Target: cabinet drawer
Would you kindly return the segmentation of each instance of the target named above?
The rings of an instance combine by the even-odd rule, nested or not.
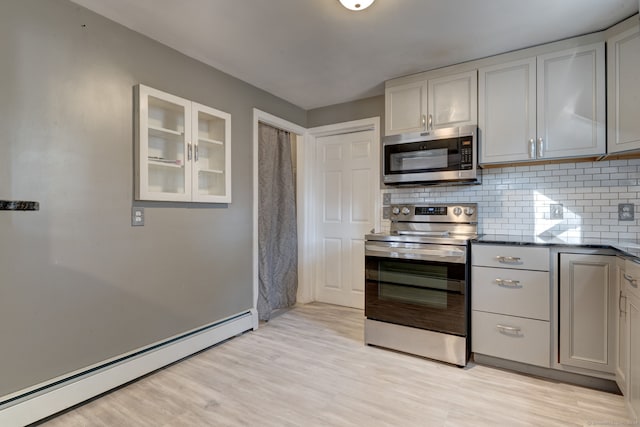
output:
[[[640,298],[640,264],[633,261],[627,259],[625,262],[625,269],[623,281],[626,288],[630,293],[634,295],[638,298]]]
[[[549,252],[548,248],[501,245],[494,245],[474,244],[472,247],[472,265],[505,268],[546,271],[549,271]]]
[[[472,309],[500,314],[510,315],[548,321],[550,314],[550,299],[549,272],[493,268],[473,266],[472,271],[471,283],[472,289]]]
[[[539,366],[550,367],[550,322],[503,315],[482,312],[473,310],[472,315],[472,351],[477,353]]]

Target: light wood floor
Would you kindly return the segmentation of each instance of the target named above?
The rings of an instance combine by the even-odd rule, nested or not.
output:
[[[315,303],[293,309],[273,319],[258,329],[203,352],[43,423],[48,427],[101,426],[427,426],[537,426],[632,425],[620,396],[471,364],[465,369],[364,345],[363,340],[363,311]]]

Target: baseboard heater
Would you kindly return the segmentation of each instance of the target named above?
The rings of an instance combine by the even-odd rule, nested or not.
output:
[[[142,376],[228,339],[257,327],[257,312],[250,310],[229,317],[219,321],[100,363],[9,396],[0,402],[0,426],[6,427],[23,426],[48,417]]]

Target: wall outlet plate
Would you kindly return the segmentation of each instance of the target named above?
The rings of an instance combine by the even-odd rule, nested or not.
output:
[[[619,204],[618,205],[618,217],[619,221],[634,221],[634,204],[630,203],[621,203]]]
[[[144,208],[142,207],[132,207],[131,218],[131,225],[134,226],[144,226]]]
[[[383,207],[383,218],[381,219],[390,219],[391,215],[391,207],[390,207],[386,206],[388,207]]]
[[[387,206],[391,204],[391,193],[384,193],[383,196],[383,206]]]
[[[563,204],[551,204],[550,207],[550,219],[554,220],[563,219]]]

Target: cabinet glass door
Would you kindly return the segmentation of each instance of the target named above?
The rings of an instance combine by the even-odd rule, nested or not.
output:
[[[194,192],[193,197],[194,201],[207,202],[227,203],[231,202],[230,182],[230,114],[198,104],[193,103],[193,122],[192,126],[195,138],[194,145],[194,163],[192,179]]]
[[[191,200],[191,178],[189,172],[189,164],[192,153],[189,118],[191,105],[189,101],[140,85],[138,89],[139,102],[138,123],[139,142],[136,147],[137,153],[137,171],[138,175],[136,196],[137,200],[161,200],[184,201]]]

